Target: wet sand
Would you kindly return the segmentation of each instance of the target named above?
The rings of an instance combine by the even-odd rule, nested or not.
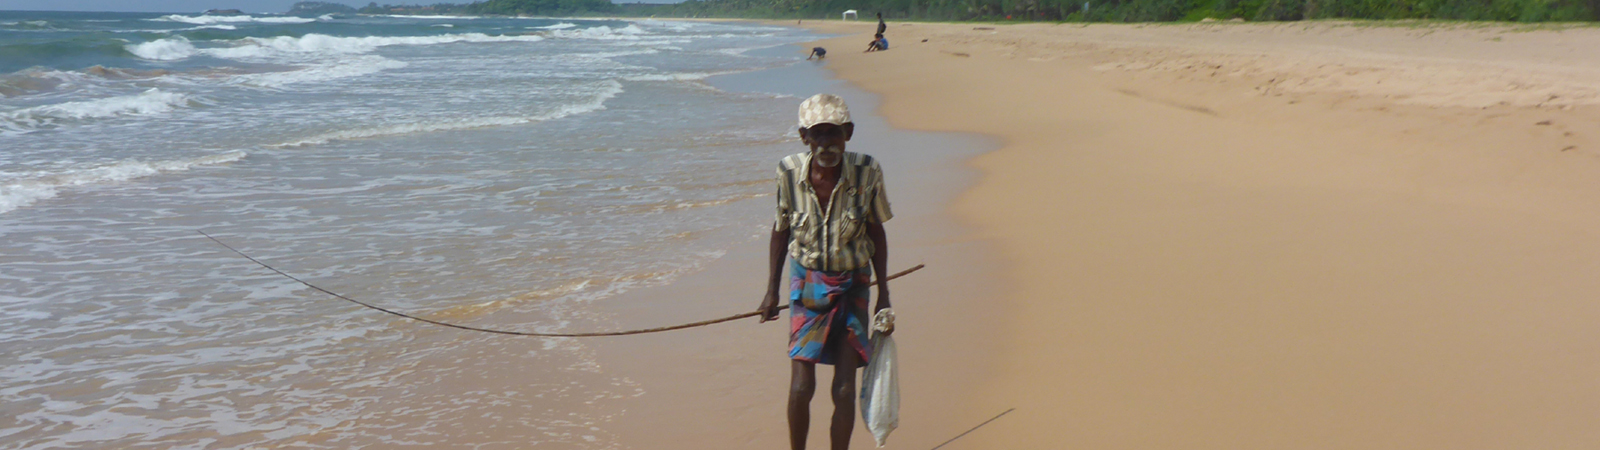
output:
[[[830,49],[828,69],[883,99],[882,111],[897,128],[980,133],[1003,142],[1001,149],[972,159],[981,181],[954,202],[954,211],[1000,249],[1003,291],[977,299],[1004,313],[998,337],[983,338],[992,376],[949,397],[935,416],[944,423],[1016,407],[1015,412],[946,448],[1241,449],[1422,449],[1589,448],[1600,440],[1600,327],[1600,275],[1600,98],[1600,29],[1535,30],[1504,26],[1377,27],[1339,23],[1150,25],[891,24],[889,52],[861,54],[875,23],[806,22],[816,30],[850,35],[818,43]],[[927,429],[901,434],[894,448],[926,448]],[[942,365],[960,364],[961,355],[940,355]],[[917,379],[939,374],[908,370]]]

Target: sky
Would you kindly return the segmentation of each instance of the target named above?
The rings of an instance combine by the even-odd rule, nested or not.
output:
[[[0,0],[0,10],[91,11],[136,12],[202,12],[209,9],[239,9],[246,12],[259,12],[282,13],[288,11],[292,5],[300,0]],[[430,4],[442,2],[459,3],[469,3],[474,0],[378,0],[378,4]],[[323,0],[346,4],[356,7],[364,6],[371,1],[343,0]],[[640,1],[648,3],[676,3],[671,0],[620,0],[625,3]]]

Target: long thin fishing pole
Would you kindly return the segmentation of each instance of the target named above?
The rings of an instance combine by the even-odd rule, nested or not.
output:
[[[936,450],[959,439],[981,427],[986,425],[1016,409],[1017,408],[1011,408],[976,426],[950,439],[939,445],[929,450]]]
[[[455,324],[414,316],[362,302],[311,284],[275,268],[235,248],[200,230],[195,230],[199,233],[222,246],[265,268],[317,291],[372,309],[400,317],[436,325],[465,330],[507,335],[541,337],[584,337],[621,336],[661,332],[703,326],[757,316],[761,311],[754,311],[721,318],[671,326],[632,330],[607,332],[571,333],[549,333],[527,332],[481,328]],[[924,267],[920,264],[909,269],[890,275],[884,279],[860,286],[856,286],[851,289],[862,289],[909,274]],[[778,310],[787,309],[789,305],[779,305]]]

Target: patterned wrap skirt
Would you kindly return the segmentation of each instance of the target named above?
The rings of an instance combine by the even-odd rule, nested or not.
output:
[[[789,356],[794,360],[831,365],[836,363],[838,342],[843,342],[860,356],[860,366],[864,367],[870,359],[868,304],[871,292],[864,288],[846,294],[851,287],[870,285],[872,273],[870,265],[844,272],[829,272],[806,269],[791,258],[788,262],[790,269],[790,306],[791,326]]]

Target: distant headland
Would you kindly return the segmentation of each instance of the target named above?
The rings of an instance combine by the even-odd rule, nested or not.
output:
[[[329,14],[355,14],[359,11],[355,8],[344,4],[320,1],[302,1],[294,4],[287,13],[291,15],[304,16],[317,16]]]

